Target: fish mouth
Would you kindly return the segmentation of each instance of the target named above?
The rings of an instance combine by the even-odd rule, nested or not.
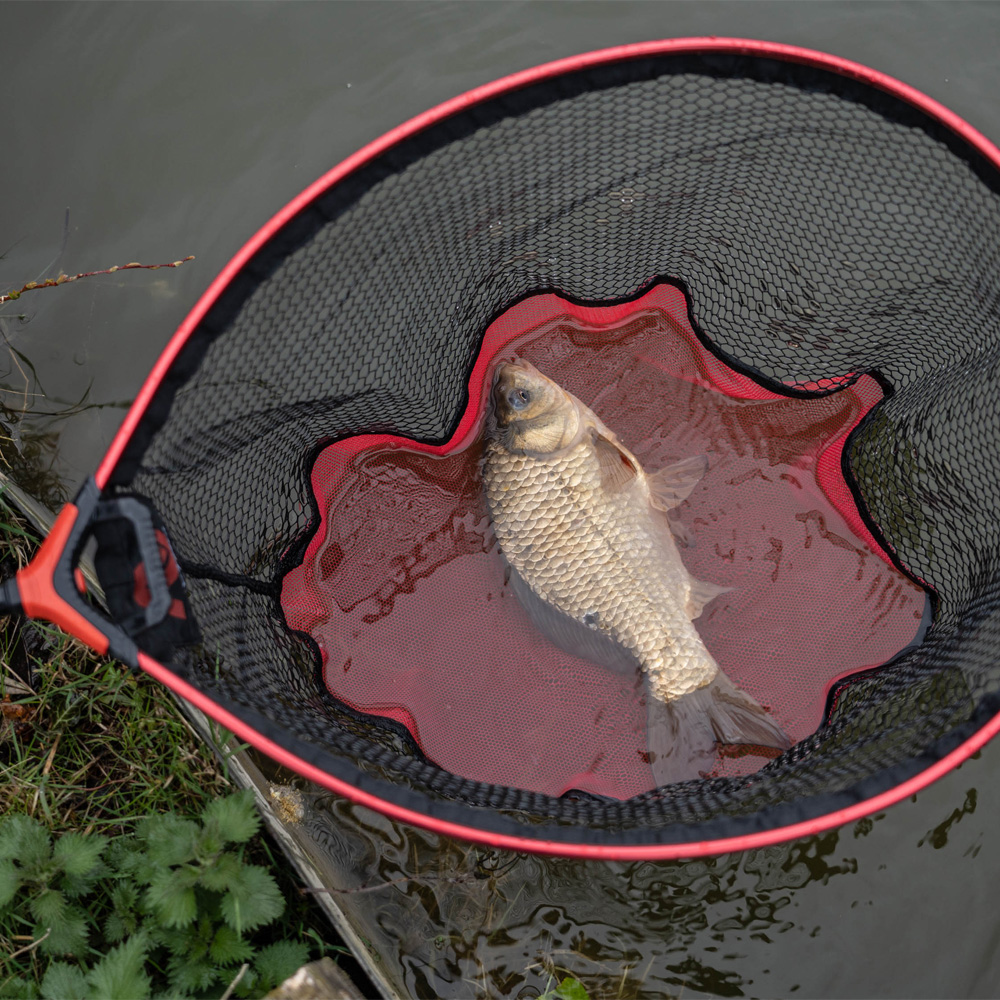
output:
[[[520,358],[512,358],[514,359],[499,362],[494,373],[493,384],[494,389],[502,381],[506,384],[510,384],[516,372],[532,374],[541,378],[545,377],[529,362]]]
[[[505,427],[514,420],[515,416],[504,403],[505,398],[514,387],[513,366],[505,363],[498,368],[494,376],[491,389],[489,404],[489,412],[495,424],[500,427]]]
[[[503,426],[516,419],[517,415],[504,405],[504,401],[508,394],[517,385],[517,373],[539,374],[532,364],[519,358],[503,361],[498,364],[494,373],[491,389],[491,407],[499,423]]]

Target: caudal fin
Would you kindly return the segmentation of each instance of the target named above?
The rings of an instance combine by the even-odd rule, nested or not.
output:
[[[647,692],[647,735],[650,761],[657,786],[697,778],[714,767],[717,744],[744,744],[788,750],[791,742],[778,723],[750,696],[736,687],[720,670],[709,684],[680,698],[665,702]]]

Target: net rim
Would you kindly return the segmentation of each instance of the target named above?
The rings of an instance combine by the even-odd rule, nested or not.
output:
[[[917,109],[958,136],[1000,173],[1000,150],[964,119],[914,88],[890,76],[841,57],[786,44],[739,38],[694,37],[630,44],[577,55],[524,70],[473,89],[431,109],[390,130],[332,168],[283,207],[246,242],[204,292],[170,340],[145,381],[94,476],[98,487],[103,492],[174,362],[217,301],[257,253],[291,221],[327,191],[398,144],[433,125],[483,103],[528,86],[582,70],[649,57],[714,53],[761,58],[803,65],[838,74],[885,93]],[[204,713],[282,765],[341,796],[393,818],[436,833],[503,849],[597,860],[665,860],[693,858],[764,847],[823,832],[863,818],[915,794],[972,756],[1000,731],[999,711],[950,751],[890,788],[811,818],[738,835],[702,841],[647,844],[586,843],[516,836],[481,828],[419,812],[332,775],[280,745],[147,654],[138,653],[138,666]],[[911,763],[920,767],[930,754]]]
[[[572,56],[515,73],[461,94],[408,120],[365,146],[329,170],[273,215],[239,250],[201,296],[168,343],[141,388],[94,476],[98,486],[103,492],[131,438],[174,360],[216,301],[254,255],[292,219],[339,182],[402,141],[439,122],[486,101],[542,81],[589,68],[653,56],[713,53],[754,56],[810,66],[839,74],[899,98],[938,121],[974,147],[1000,172],[1000,149],[965,120],[929,96],[895,78],[842,57],[792,45],[749,39],[712,37],[693,37],[628,44]]]
[[[282,766],[344,798],[394,819],[438,834],[499,849],[593,860],[645,861],[680,860],[758,849],[826,832],[885,809],[919,792],[967,760],[1000,732],[1000,710],[959,745],[915,775],[878,794],[812,818],[751,833],[700,841],[656,844],[610,844],[578,843],[517,836],[478,828],[418,812],[338,778],[280,746],[141,650],[138,655],[139,667],[182,698]]]

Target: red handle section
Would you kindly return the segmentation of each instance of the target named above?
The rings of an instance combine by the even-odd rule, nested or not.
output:
[[[26,615],[50,621],[82,641],[101,654],[107,654],[110,642],[108,637],[57,594],[53,581],[56,567],[79,515],[78,507],[68,502],[61,511],[35,557],[28,566],[18,572],[16,578],[22,606]]]

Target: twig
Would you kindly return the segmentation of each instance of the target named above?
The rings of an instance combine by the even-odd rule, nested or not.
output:
[[[17,299],[26,291],[48,287],[52,287],[76,281],[81,278],[114,273],[121,270],[130,269],[147,269],[176,268],[189,261],[195,259],[194,255],[190,255],[174,262],[152,265],[146,265],[136,262],[132,262],[104,269],[70,275],[62,273],[56,278],[51,278],[40,281],[32,281],[25,284],[21,289],[0,295],[0,304]]]
[[[224,993],[221,998],[221,1000],[229,1000],[237,986],[249,968],[249,963],[244,963],[241,967],[237,974]]]
[[[42,771],[42,775],[44,776],[48,775],[51,769],[55,755],[61,739],[61,732],[57,732],[52,746],[49,752]]]
[[[415,880],[410,877],[402,877],[374,885],[363,885],[359,887],[349,888],[299,887],[300,894],[318,894],[322,893],[337,894],[355,894],[374,891],[382,889],[392,885],[413,881]]]
[[[479,870],[475,872],[462,872],[452,875],[430,872],[422,875],[404,876],[373,885],[364,884],[354,888],[322,888],[304,887],[299,890],[301,894],[316,893],[343,894],[354,894],[375,891],[390,886],[407,882],[429,882],[436,881],[454,884],[461,884],[477,881],[495,881],[506,875],[519,859],[516,855],[507,862],[488,868],[485,861],[479,862],[477,866]]]
[[[51,933],[51,926],[42,937],[28,945],[19,949],[6,957],[5,961],[8,962],[21,955],[32,951],[48,938]]]

